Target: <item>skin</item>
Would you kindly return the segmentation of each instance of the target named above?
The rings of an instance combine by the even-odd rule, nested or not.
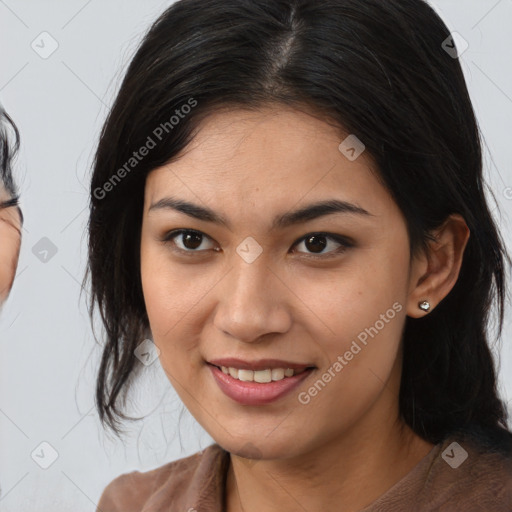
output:
[[[19,256],[21,241],[21,224],[22,224],[20,212],[17,206],[12,206],[5,208],[0,207],[0,306],[6,299],[11,289],[15,275]],[[10,199],[9,195],[1,183],[0,186],[0,204]]]
[[[430,252],[411,259],[405,219],[391,197],[372,172],[375,166],[367,153],[350,162],[337,148],[348,134],[305,112],[276,107],[253,112],[236,110],[217,112],[204,120],[196,137],[179,159],[151,172],[146,181],[141,244],[141,270],[143,291],[154,342],[160,350],[160,362],[186,407],[217,443],[232,454],[226,487],[227,511],[329,510],[354,511],[370,504],[406,474],[434,447],[419,437],[399,419],[398,398],[401,373],[401,335],[406,316],[419,317],[428,314],[418,309],[418,302],[428,298],[432,309],[445,297],[456,282],[469,231],[463,219],[454,214],[438,232],[438,243],[432,243]],[[268,405],[248,406],[236,403],[221,392],[205,361],[222,357],[236,357],[246,360],[273,358],[315,365],[317,369],[293,392]],[[360,332],[373,325],[396,301],[403,307],[312,401],[305,406],[298,401],[298,393],[307,389],[347,350]],[[273,232],[269,229],[275,216],[327,198],[345,200],[369,211],[368,216],[345,213],[327,215]],[[170,196],[211,208],[231,222],[231,228],[194,218],[172,209],[151,209],[153,203]],[[341,243],[326,237],[327,246],[321,251],[303,241],[305,235],[321,231],[348,237],[355,245],[335,254]],[[264,250],[256,260],[249,264],[236,253],[237,246],[250,235]],[[181,234],[163,243],[166,233],[179,228],[194,229],[205,235],[192,247]]]

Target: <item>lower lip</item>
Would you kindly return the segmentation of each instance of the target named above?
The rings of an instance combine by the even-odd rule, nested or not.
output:
[[[262,383],[241,381],[232,377],[228,374],[223,373],[220,369],[208,363],[209,367],[218,385],[225,395],[237,402],[243,405],[264,405],[272,402],[280,398],[289,393],[294,389],[312,373],[313,369],[308,369],[298,374],[291,377],[286,377],[281,380],[268,383]]]

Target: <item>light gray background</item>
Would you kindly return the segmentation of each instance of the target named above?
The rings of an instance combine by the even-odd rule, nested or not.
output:
[[[1,512],[73,511],[93,512],[103,487],[117,475],[133,469],[147,470],[202,449],[213,441],[186,411],[181,418],[181,430],[177,427],[182,405],[156,363],[150,367],[134,394],[133,410],[150,415],[142,422],[126,425],[129,432],[125,445],[104,435],[94,409],[94,381],[100,351],[93,338],[86,307],[87,290],[80,295],[86,255],[87,190],[95,141],[128,61],[149,24],[172,2],[167,1],[101,0],[36,1],[0,0],[0,101],[15,120],[22,135],[22,149],[15,166],[26,220],[20,262],[14,288],[0,318],[0,483],[2,489]],[[510,250],[512,244],[510,222],[512,211],[512,88],[511,49],[512,0],[438,0],[433,4],[451,29],[460,33],[470,44],[461,59],[486,144],[486,174],[497,201],[491,207],[500,209],[499,222]],[[500,388],[507,402],[512,398],[512,324],[509,306],[501,350]],[[46,236],[58,251],[44,263],[32,250]],[[51,40],[39,34],[47,31],[58,44],[57,50],[45,60],[30,47],[33,41],[50,49]],[[48,442],[59,456],[48,469],[42,469],[31,457],[42,463],[51,461],[52,451],[40,443]]]

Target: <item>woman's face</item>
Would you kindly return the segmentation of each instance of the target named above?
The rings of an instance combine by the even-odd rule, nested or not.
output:
[[[268,109],[256,113],[239,110],[216,113],[205,120],[198,135],[179,160],[150,172],[146,182],[141,245],[141,267],[143,291],[154,342],[160,350],[160,362],[187,408],[212,437],[227,450],[241,455],[255,453],[264,458],[285,458],[307,452],[357,429],[358,435],[369,435],[392,424],[398,417],[398,394],[400,378],[400,341],[411,289],[409,242],[404,218],[391,197],[370,170],[372,163],[367,154],[348,151],[337,129],[300,111]],[[208,363],[229,358],[239,361],[224,361],[235,377],[238,369],[257,368],[260,372],[237,372],[242,379],[279,379],[271,383],[241,382]],[[324,201],[346,202],[345,208],[316,208],[304,216],[292,214]],[[315,367],[299,376],[283,378],[283,369],[297,366]],[[194,216],[206,208],[226,223]],[[195,205],[187,214],[179,210],[177,200]],[[178,229],[194,231],[190,233],[168,235]]]
[[[13,283],[18,261],[21,239],[21,217],[17,207],[13,206],[5,208],[0,207],[0,307],[8,295]],[[0,205],[11,198],[0,181]]]

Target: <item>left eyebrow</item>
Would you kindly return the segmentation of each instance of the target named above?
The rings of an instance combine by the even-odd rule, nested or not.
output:
[[[283,214],[275,218],[272,225],[272,229],[282,229],[292,225],[313,220],[323,216],[341,213],[344,214],[352,214],[364,216],[373,216],[370,212],[359,206],[349,202],[335,199],[322,201],[311,204],[301,209]]]
[[[365,216],[374,216],[370,212],[359,206],[352,203],[335,199],[330,199],[313,203],[301,209],[281,214],[274,218],[271,228],[273,230],[283,229],[292,225],[310,221],[323,216],[342,213]],[[221,215],[206,207],[191,203],[187,201],[169,197],[161,199],[150,206],[149,211],[160,209],[171,209],[185,214],[202,221],[211,222],[223,225],[231,230],[231,224]]]

